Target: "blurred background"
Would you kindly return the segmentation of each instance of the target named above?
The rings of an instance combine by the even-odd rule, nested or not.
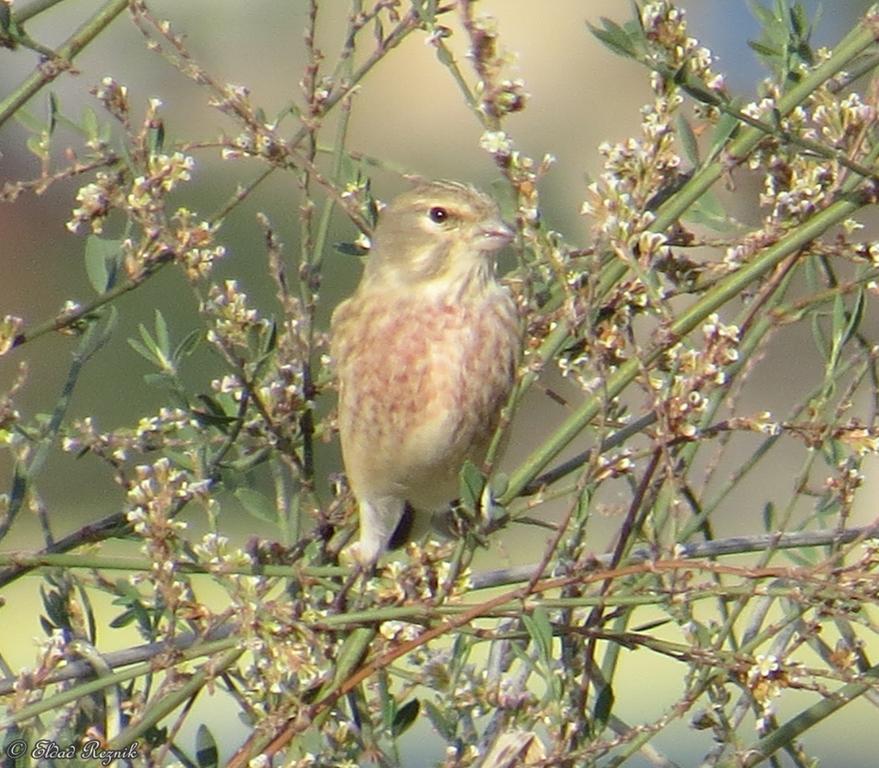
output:
[[[509,117],[506,128],[518,149],[537,159],[552,153],[558,160],[541,187],[542,212],[548,224],[576,247],[589,243],[588,224],[579,214],[587,180],[601,172],[598,144],[639,134],[641,104],[652,101],[645,70],[608,52],[587,30],[604,15],[621,23],[630,19],[631,4],[617,0],[481,0],[479,11],[496,16],[501,43],[518,58],[508,77],[522,77],[530,97],[525,112]],[[499,177],[489,155],[479,148],[480,126],[465,106],[455,83],[420,34],[414,34],[368,76],[354,99],[348,147],[410,172],[471,182],[486,188]],[[169,19],[195,57],[218,81],[245,85],[268,116],[280,113],[292,100],[301,103],[299,85],[306,59],[302,36],[307,8],[304,0],[151,0],[153,14]],[[13,314],[32,324],[51,318],[68,299],[84,303],[94,296],[83,267],[84,238],[65,229],[80,183],[59,183],[39,198],[25,193],[15,204],[0,204],[0,315]],[[140,117],[150,96],[162,98],[167,143],[214,138],[237,127],[207,104],[206,94],[146,47],[142,36],[124,13],[76,59],[76,70],[51,84],[62,112],[76,120],[86,104],[103,114],[89,90],[108,74],[127,87],[134,114]],[[80,382],[70,408],[73,417],[93,415],[102,431],[130,424],[164,404],[164,394],[143,384],[149,365],[125,343],[141,323],[152,328],[155,307],[161,309],[177,340],[199,323],[192,295],[182,277],[168,270],[119,301],[120,327]],[[229,251],[216,276],[234,276],[258,306],[276,311],[256,212],[266,212],[285,243],[286,255],[295,256],[298,197],[294,178],[278,174],[226,220],[221,236]],[[758,26],[745,0],[691,0],[685,2],[691,34],[712,50],[732,92],[751,97],[764,73],[746,42],[759,36]],[[122,494],[102,464],[54,453],[38,484],[60,535],[121,508]],[[56,334],[45,336],[0,359],[0,389],[8,389],[22,360],[29,365],[28,385],[16,401],[26,418],[53,408],[66,374],[73,340]],[[784,413],[794,393],[807,391],[816,361],[809,333],[796,329],[774,341],[772,362],[749,391],[742,410]],[[810,733],[808,748],[831,765],[874,765],[875,731],[865,726],[876,714],[860,701],[837,718]],[[221,162],[217,151],[195,152],[194,180],[180,190],[181,203],[205,216],[221,207],[260,167],[248,161]],[[31,601],[39,578],[33,575],[5,591],[0,624],[19,628],[21,644],[3,650],[13,668],[33,663],[32,638],[42,635]],[[630,666],[633,690],[643,689],[644,674],[663,695],[633,696],[623,712],[631,723],[658,716],[680,686],[680,669],[646,657]],[[565,415],[546,395],[535,391],[519,416],[507,462],[513,464]],[[101,4],[92,0],[67,0],[27,24],[30,35],[45,45],[57,46]],[[39,175],[39,162],[26,150],[27,131],[11,120],[0,128],[0,183]],[[360,273],[356,259],[332,251],[324,257],[322,318],[352,289]],[[813,39],[816,45],[836,43],[870,4],[861,0],[828,2]],[[331,67],[343,42],[347,3],[322,3],[317,39]],[[665,731],[655,745],[686,765],[686,754],[702,754],[707,738],[681,724]],[[0,94],[8,94],[37,63],[32,52],[0,50]],[[485,562],[496,564],[533,562],[538,552],[514,531],[503,539]],[[790,492],[785,483],[801,460],[779,458],[772,478],[754,477],[760,500]],[[23,517],[0,546],[3,550],[31,548],[40,542],[37,521]],[[219,368],[210,355],[202,352],[187,374],[194,388],[206,388]],[[728,201],[743,222],[757,222],[754,187],[743,177],[742,202]],[[741,520],[743,505],[718,522],[718,533],[754,529],[755,507]],[[395,173],[376,170],[372,190],[386,200],[405,186]],[[453,13],[449,43],[466,72],[464,39]],[[274,535],[243,516],[228,523],[240,535]],[[318,457],[320,474],[339,470],[336,446],[326,446]],[[330,241],[351,240],[357,232],[339,215]],[[45,119],[48,91],[41,92],[27,108],[36,118]],[[79,146],[80,139],[61,127],[55,137],[55,147]],[[792,693],[781,709],[796,712],[802,704]],[[0,453],[0,476],[9,478],[10,464]],[[608,513],[607,541],[619,520]],[[550,382],[569,398],[577,397],[560,382]],[[871,508],[859,511],[865,520],[875,516]],[[818,3],[804,2],[813,16]],[[425,738],[420,728],[410,738]]]

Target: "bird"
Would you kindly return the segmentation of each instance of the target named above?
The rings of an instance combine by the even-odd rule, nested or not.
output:
[[[362,566],[374,566],[386,550],[408,504],[421,514],[435,512],[457,497],[458,475],[466,459],[480,466],[515,382],[521,347],[520,323],[514,299],[496,277],[496,253],[514,239],[514,230],[504,222],[494,200],[470,185],[443,180],[422,182],[392,200],[381,213],[374,228],[363,274],[355,291],[335,309],[331,321],[330,354],[338,380],[338,426],[345,472],[359,511],[359,540],[351,551]]]

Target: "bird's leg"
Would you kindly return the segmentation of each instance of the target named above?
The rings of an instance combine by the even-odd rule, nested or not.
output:
[[[359,512],[360,538],[356,551],[356,556],[360,563],[367,565],[375,565],[381,555],[387,550],[389,542],[403,515],[405,507],[405,500],[390,495],[373,499],[361,499]]]

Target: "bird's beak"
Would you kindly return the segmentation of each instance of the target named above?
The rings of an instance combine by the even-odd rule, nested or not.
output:
[[[478,246],[479,250],[489,252],[498,250],[509,244],[513,240],[515,233],[511,227],[500,219],[494,219],[483,224],[479,229]]]

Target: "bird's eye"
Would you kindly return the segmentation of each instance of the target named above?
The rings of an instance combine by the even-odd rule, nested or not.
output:
[[[435,206],[430,208],[428,213],[429,217],[433,222],[438,224],[443,223],[449,219],[449,212],[445,207]]]

